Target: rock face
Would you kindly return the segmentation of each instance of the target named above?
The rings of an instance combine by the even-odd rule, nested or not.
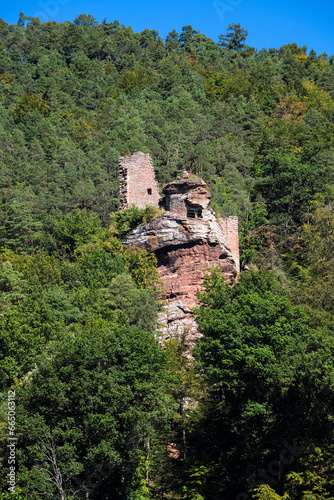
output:
[[[127,246],[133,246],[146,249],[156,253],[159,273],[164,286],[164,296],[166,300],[166,306],[160,316],[159,321],[161,325],[160,334],[165,338],[185,333],[190,348],[199,335],[192,311],[198,303],[196,293],[201,287],[204,275],[203,271],[211,267],[220,266],[227,279],[232,280],[238,273],[237,263],[231,252],[231,246],[212,210],[209,209],[210,196],[203,180],[189,177],[166,185],[163,190],[164,195],[163,204],[166,211],[162,216],[132,231],[127,239],[122,242]]]

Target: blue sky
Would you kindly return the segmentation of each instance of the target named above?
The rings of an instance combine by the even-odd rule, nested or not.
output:
[[[283,0],[279,1],[261,0],[179,0],[147,0],[143,2],[132,0],[120,0],[116,1],[98,0],[93,1],[81,0],[17,0],[13,2],[3,0],[0,9],[0,17],[9,23],[16,23],[21,10],[27,15],[38,16],[42,20],[71,21],[81,13],[92,14],[99,22],[106,18],[108,22],[118,19],[121,24],[132,26],[135,31],[141,31],[145,28],[158,30],[161,37],[165,38],[168,33],[174,29],[181,33],[182,26],[189,25],[217,41],[219,34],[225,34],[229,24],[238,23],[248,31],[247,43],[258,49],[274,47],[278,48],[285,44],[295,42],[299,45],[314,49],[318,54],[326,52],[330,55],[334,54],[334,0]]]

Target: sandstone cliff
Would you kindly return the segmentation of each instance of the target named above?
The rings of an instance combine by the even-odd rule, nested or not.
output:
[[[202,179],[183,179],[171,183],[164,187],[164,195],[163,204],[166,211],[162,216],[133,230],[127,239],[122,242],[127,246],[134,246],[154,252],[157,256],[159,273],[164,286],[166,306],[160,316],[159,321],[161,325],[160,334],[166,338],[185,332],[190,347],[199,335],[193,315],[192,310],[198,303],[196,293],[201,287],[204,275],[203,271],[211,267],[220,266],[228,281],[232,280],[238,273],[236,260],[232,256],[229,242],[214,214],[209,208],[210,196]]]

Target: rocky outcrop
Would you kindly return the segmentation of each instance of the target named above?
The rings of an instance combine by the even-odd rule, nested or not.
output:
[[[210,196],[206,188],[205,182],[201,179],[187,177],[186,179],[179,180],[166,185],[163,190],[164,195],[163,206],[167,211],[176,215],[192,218],[199,218],[202,216],[202,212],[208,208],[210,200]]]
[[[213,211],[209,209],[210,196],[202,179],[187,178],[171,183],[164,187],[163,192],[165,196],[163,202],[166,212],[160,217],[143,226],[136,228],[123,243],[127,246],[134,246],[138,248],[143,248],[155,253],[157,257],[159,274],[163,283],[166,306],[160,316],[160,334],[166,338],[179,334],[185,333],[190,348],[199,335],[192,310],[198,303],[196,295],[203,282],[204,271],[212,267],[220,266],[227,279],[232,280],[237,274],[237,268],[235,260],[232,255],[229,242],[215,216]]]

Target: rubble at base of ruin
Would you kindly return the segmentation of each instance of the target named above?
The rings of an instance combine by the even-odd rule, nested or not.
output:
[[[159,274],[163,283],[165,306],[160,314],[158,335],[165,339],[184,334],[190,349],[200,335],[194,317],[193,310],[198,304],[197,293],[202,287],[205,271],[213,267],[220,267],[228,282],[236,278],[239,271],[238,217],[217,218],[210,208],[210,195],[203,180],[191,175],[184,171],[183,178],[167,184],[163,189],[163,198],[160,204],[165,210],[164,214],[152,221],[133,230],[123,243],[127,247],[132,246],[154,252],[157,258]],[[150,174],[143,177],[141,186],[136,192],[132,189],[131,200],[136,206],[140,206],[139,196],[147,191],[147,185],[154,186]],[[140,172],[140,153],[135,154],[135,170]],[[131,156],[127,169],[128,178],[132,176],[130,164],[134,161]],[[147,173],[147,166],[142,168]]]

